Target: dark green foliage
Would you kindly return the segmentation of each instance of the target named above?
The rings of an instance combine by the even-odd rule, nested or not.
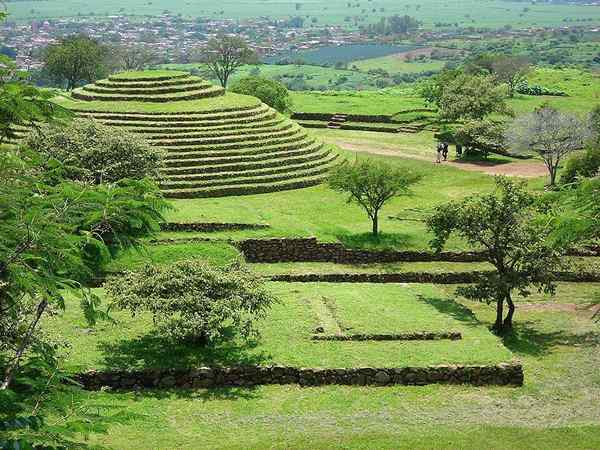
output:
[[[537,96],[568,96],[564,91],[550,89],[539,85],[530,85],[526,82],[528,81],[524,81],[516,87],[516,92],[524,95]]]
[[[281,82],[257,76],[241,78],[231,86],[230,91],[235,93],[249,95],[257,97],[263,102],[280,112],[286,112],[291,109],[292,103],[287,88]]]
[[[71,90],[81,83],[86,83],[93,82],[100,78],[106,74],[106,67],[105,62],[108,52],[107,48],[89,37],[84,35],[76,35],[65,38],[58,43],[51,45],[45,50],[44,57],[45,68],[48,74],[61,86],[66,86],[66,90]]]
[[[52,91],[39,89],[20,80],[20,76],[13,61],[0,54],[0,145],[6,141],[16,137],[15,127],[35,127],[37,123],[69,117],[71,113],[49,100],[56,94]]]
[[[351,164],[346,162],[336,167],[331,173],[328,181],[330,188],[341,193],[348,194],[348,202],[354,202],[360,205],[367,213],[373,224],[372,234],[377,236],[379,231],[378,224],[378,218],[380,210],[388,201],[397,196],[408,194],[410,186],[419,181],[420,176],[400,167],[395,167],[382,162],[368,159],[363,159]]]
[[[201,260],[190,259],[178,262],[169,266],[156,266],[148,265],[137,272],[130,272],[122,277],[109,280],[105,285],[106,292],[117,308],[130,310],[134,315],[146,310],[153,314],[155,322],[159,324],[160,331],[176,340],[187,340],[202,345],[206,345],[226,337],[231,328],[245,337],[255,336],[257,332],[255,325],[256,320],[264,318],[274,300],[265,288],[260,277],[250,272],[246,266],[239,262],[225,267],[214,267]]]
[[[62,166],[55,160],[50,160],[35,152],[22,150],[18,152],[5,151],[0,154],[0,289],[0,356],[7,355],[9,363],[0,391],[8,386],[28,348],[41,342],[38,335],[39,321],[49,308],[64,308],[63,294],[67,288],[81,295],[86,294],[79,289],[79,283],[93,276],[119,251],[140,245],[141,239],[159,230],[159,223],[162,219],[161,211],[167,206],[155,185],[148,181],[124,180],[112,185],[91,186],[64,180]]]
[[[468,148],[476,149],[482,151],[485,157],[491,151],[501,150],[503,147],[505,130],[503,124],[489,119],[481,120],[470,120],[466,122],[455,132],[454,137],[455,142]]]
[[[490,194],[476,195],[461,201],[451,202],[438,208],[436,212],[427,219],[427,226],[434,235],[430,245],[437,251],[441,251],[452,234],[457,234],[475,248],[483,248],[487,261],[495,267],[495,271],[482,274],[474,285],[459,289],[460,293],[470,299],[496,304],[497,311],[494,330],[499,333],[511,329],[515,308],[512,298],[513,291],[517,290],[521,296],[529,296],[531,287],[537,288],[541,292],[552,293],[554,289],[554,271],[560,267],[560,252],[550,244],[550,238],[553,228],[547,220],[540,220],[540,209],[534,196],[527,191],[524,185],[499,177],[496,191]],[[503,309],[505,302],[508,306],[508,315],[503,319]]]
[[[565,167],[561,174],[561,183],[568,184],[575,182],[579,178],[589,178],[598,175],[600,167],[600,147],[590,147],[583,152],[573,155],[566,162]]]
[[[34,132],[29,135],[27,141],[27,146],[45,155],[49,158],[57,160],[64,164],[67,169],[67,176],[71,179],[95,184],[115,182],[127,178],[133,179],[158,178],[163,152],[156,148],[149,145],[139,137],[134,134],[123,131],[116,133],[114,129],[92,120],[81,120],[77,119],[65,126],[42,125]]]

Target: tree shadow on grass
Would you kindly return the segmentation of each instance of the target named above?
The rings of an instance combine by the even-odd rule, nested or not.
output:
[[[447,315],[470,326],[478,326],[483,324],[472,311],[472,310],[450,298],[440,298],[426,297],[422,295],[417,295],[418,299],[434,307],[439,312]]]
[[[414,237],[404,233],[381,233],[377,236],[375,236],[371,233],[362,233],[358,234],[340,234],[335,237],[346,247],[356,249],[371,249],[380,250],[394,248],[405,248],[409,246]]]
[[[503,337],[503,342],[506,347],[514,353],[518,355],[541,356],[552,353],[554,348],[559,345],[579,347],[592,347],[600,345],[600,330],[596,331],[588,331],[584,333],[573,333],[563,330],[549,331],[541,330],[535,321],[521,321],[514,324],[512,331]]]
[[[104,342],[99,344],[101,350],[104,354],[103,365],[112,369],[140,370],[154,368],[181,368],[205,366],[246,366],[263,364],[271,360],[272,356],[262,351],[253,351],[259,344],[254,340],[244,341],[231,335],[211,346],[202,346],[176,342],[154,331],[138,338],[128,339],[122,339],[116,342]]]

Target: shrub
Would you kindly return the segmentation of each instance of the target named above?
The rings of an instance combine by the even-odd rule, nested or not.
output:
[[[124,178],[139,179],[148,177],[157,178],[163,155],[162,151],[152,147],[136,135],[109,127],[92,120],[82,120],[78,119],[63,127],[59,126],[43,125],[29,135],[26,142],[27,146],[38,152],[63,163],[67,168],[68,178],[98,184],[105,182],[115,182]]]
[[[588,178],[596,176],[600,169],[600,147],[590,147],[584,152],[573,155],[568,159],[561,177],[561,183],[566,184],[575,182],[577,178]]]
[[[268,105],[281,112],[285,112],[291,109],[291,100],[287,88],[280,82],[260,77],[246,77],[233,84],[229,91],[236,93],[255,96]]]
[[[539,85],[529,85],[526,80],[517,86],[516,91],[521,94],[525,95],[536,96],[568,96],[564,91],[557,90],[553,90]]]
[[[258,319],[264,318],[274,299],[266,290],[260,278],[249,271],[246,266],[238,262],[222,268],[210,266],[204,261],[191,259],[178,262],[169,266],[156,266],[148,265],[137,272],[129,272],[122,277],[109,280],[105,285],[106,291],[117,308],[130,310],[133,315],[141,311],[150,311],[163,334],[176,340],[185,340],[204,345],[214,342],[225,337],[229,329],[235,329],[245,338],[258,335],[254,322]]]

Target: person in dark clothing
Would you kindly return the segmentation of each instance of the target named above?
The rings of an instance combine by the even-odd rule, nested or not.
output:
[[[447,160],[449,149],[449,144],[445,142],[444,141],[442,153],[443,159],[444,161],[448,161]]]
[[[436,163],[441,163],[441,161],[443,150],[444,147],[442,142],[439,142],[437,146],[437,150]]]
[[[461,158],[462,156],[462,145],[458,144],[456,144],[456,154],[457,158]]]

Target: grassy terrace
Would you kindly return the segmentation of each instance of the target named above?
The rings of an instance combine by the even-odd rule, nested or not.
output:
[[[526,300],[532,307],[517,306],[517,332],[495,351],[496,340],[487,333],[480,343],[497,356],[508,352],[522,361],[526,369],[525,387],[520,388],[453,386],[404,386],[369,388],[334,386],[307,388],[292,386],[266,386],[253,389],[231,388],[189,391],[171,390],[120,393],[108,392],[73,392],[60,400],[76,403],[97,413],[96,423],[108,425],[109,433],[92,435],[90,443],[130,449],[163,448],[195,449],[201,441],[204,448],[329,448],[333,446],[366,449],[413,448],[470,449],[492,448],[497,449],[587,449],[600,447],[600,412],[597,407],[600,396],[600,379],[596,370],[600,362],[598,329],[590,320],[588,305],[596,300],[600,285],[561,283],[551,306],[547,306],[548,297],[536,295]],[[373,300],[377,308],[384,307],[399,321],[389,325],[401,326],[404,307],[421,318],[419,311],[434,315],[436,322],[469,328],[472,336],[493,322],[493,309],[484,304],[467,302],[453,295],[453,287],[412,286],[396,287]],[[123,315],[124,336],[117,332],[118,324],[89,334],[80,316],[54,318],[56,327],[68,320],[68,332],[77,338],[69,363],[73,367],[77,358],[84,367],[94,358],[143,365],[160,358],[172,358],[172,347],[164,347],[155,353],[136,351],[136,345],[119,346],[128,353],[110,353],[92,342],[92,336],[104,342],[128,341],[131,326],[140,327],[140,340],[146,334],[142,327]],[[349,307],[356,294],[324,286],[308,285],[299,292],[285,294],[289,299],[320,298],[349,299],[342,307]],[[420,293],[455,300],[439,304],[453,309],[437,309],[434,303],[412,298],[405,302],[404,292]],[[314,324],[314,315],[292,324],[300,328]],[[323,343],[309,342],[309,350],[323,349]],[[294,353],[298,350],[293,339],[285,352]],[[339,343],[342,348],[365,344]],[[365,324],[360,310],[358,327]],[[274,289],[283,289],[280,284],[273,284]],[[377,310],[369,308],[367,314]]]
[[[259,107],[260,101],[253,97],[230,93],[226,95],[198,100],[161,103],[136,102],[124,101],[116,102],[94,101],[86,101],[78,100],[65,96],[59,96],[54,99],[55,102],[67,108],[84,111],[102,111],[113,113],[142,112],[152,114],[152,113],[195,112],[207,112],[217,110],[235,110],[243,108]]]
[[[62,105],[74,110],[82,117],[92,117],[107,125],[124,128],[142,135],[154,146],[162,148],[166,154],[160,186],[167,198],[216,197],[254,194],[300,188],[319,184],[323,181],[329,167],[335,163],[336,154],[306,133],[304,129],[252,97],[232,94],[223,95],[223,90],[185,72],[169,71],[148,71],[119,74],[94,85],[88,85],[74,91],[71,98],[62,97],[57,100]]]
[[[245,231],[230,233],[226,232],[210,233],[210,237],[241,239],[251,237],[269,237],[315,236],[324,241],[338,241],[352,247],[376,248],[427,249],[429,238],[422,223],[398,219],[419,218],[439,204],[449,200],[461,198],[470,192],[483,191],[493,188],[494,178],[480,173],[464,171],[447,165],[436,165],[417,160],[386,157],[387,162],[407,167],[426,176],[415,186],[413,196],[394,199],[384,208],[380,223],[383,234],[377,242],[370,238],[370,221],[359,206],[346,203],[346,197],[332,191],[325,185],[290,192],[218,199],[173,200],[174,209],[168,213],[168,220],[182,222],[216,222],[267,223],[271,225],[270,229]],[[543,187],[544,179],[529,180],[531,187],[539,190]],[[465,245],[455,240],[450,242],[450,249],[462,249]],[[401,137],[407,139],[422,139],[422,135],[410,135]],[[355,157],[353,153],[341,152],[348,157]],[[174,238],[179,235],[168,234]]]
[[[278,364],[308,367],[354,367],[367,366],[390,367],[411,365],[418,366],[447,363],[493,363],[510,360],[512,356],[499,339],[494,336],[462,307],[451,300],[436,287],[423,285],[359,285],[345,286],[325,283],[319,284],[293,285],[282,283],[271,283],[270,288],[280,301],[261,325],[262,339],[248,346],[239,341],[228,342],[206,349],[169,342],[152,332],[152,318],[144,314],[132,318],[126,313],[114,312],[115,324],[102,323],[90,333],[77,307],[67,308],[67,313],[49,320],[49,327],[71,342],[72,346],[66,365],[71,370],[112,368],[183,367],[217,364],[229,365],[244,364]],[[343,329],[350,328],[354,332],[457,331],[464,333],[461,341],[411,342],[373,342],[355,343],[333,342],[311,342],[310,337],[321,322],[335,322],[335,314]],[[384,311],[388,318],[373,323],[372,319]],[[336,310],[334,316],[323,302]]]

